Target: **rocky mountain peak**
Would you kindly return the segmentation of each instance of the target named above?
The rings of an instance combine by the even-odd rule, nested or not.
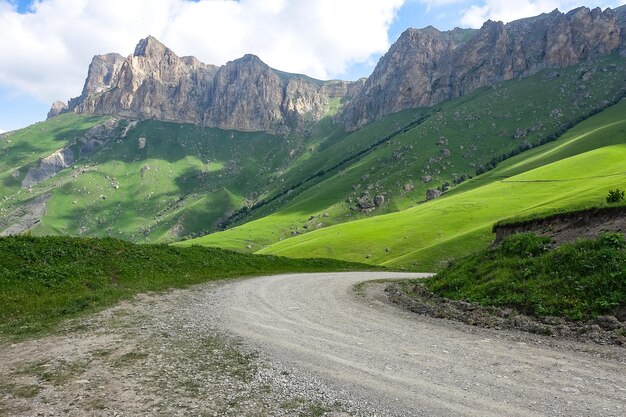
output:
[[[148,36],[138,42],[133,55],[137,57],[141,56],[144,57],[149,57],[162,56],[168,54],[173,54],[173,52],[163,44],[152,36]]]
[[[233,61],[231,62],[236,63],[247,64],[258,65],[267,66],[259,57],[253,54],[245,54],[244,56],[240,58]]]
[[[617,50],[626,56],[626,6],[614,10],[582,7],[563,13],[558,10],[504,24],[488,19],[479,30],[457,28],[443,32],[430,25],[422,29],[407,29],[380,60],[370,77],[356,82],[322,81],[274,70],[255,55],[247,54],[220,67],[204,64],[194,57],[180,57],[151,35],[137,43],[134,54],[126,58],[116,54],[94,56],[81,96],[69,101],[67,106],[56,102],[49,116],[68,111],[90,114],[108,114],[138,119],[153,118],[231,129],[279,132],[305,128],[325,115],[333,98],[350,97],[337,117],[347,130],[353,130],[393,112],[409,108],[431,106],[505,80],[526,77],[546,68],[560,68],[605,55]]]
[[[228,129],[285,133],[293,129],[304,129],[324,116],[329,111],[331,99],[355,93],[349,86],[362,84],[337,81],[321,81],[298,75],[273,70],[258,57],[249,53],[220,67],[204,64],[194,57],[179,57],[171,50],[151,35],[139,41],[133,54],[126,58],[118,54],[99,55],[93,58],[81,96],[70,100],[67,105],[57,101],[49,113],[50,117],[69,111],[86,114],[111,115],[135,119],[152,118],[162,120],[197,124]]]
[[[602,56],[626,45],[626,8],[621,7],[614,11],[581,7],[562,14],[557,8],[550,13],[507,23],[486,21],[478,31],[457,29],[443,33],[431,27],[406,30],[380,60],[372,74],[341,114],[339,118],[347,129],[355,129],[380,118],[390,113],[413,107],[431,106],[501,81],[529,76],[545,68],[559,68],[576,64],[584,60]]]

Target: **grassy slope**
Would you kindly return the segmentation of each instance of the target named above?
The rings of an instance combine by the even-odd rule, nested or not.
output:
[[[15,165],[36,163],[36,159],[67,143],[70,139],[59,137],[20,162],[9,158],[2,174],[4,200],[0,201],[0,225],[4,214],[20,209],[28,200],[51,191],[46,215],[33,234],[66,234],[88,236],[109,236],[144,242],[166,242],[215,230],[222,220],[245,206],[255,203],[255,210],[241,212],[230,225],[257,220],[203,239],[199,243],[253,251],[291,236],[341,223],[406,209],[423,202],[426,189],[471,173],[493,157],[516,149],[524,142],[542,141],[619,95],[624,87],[623,71],[626,61],[612,56],[606,59],[559,71],[560,77],[549,77],[551,70],[527,79],[506,82],[444,104],[439,108],[411,110],[392,115],[361,130],[348,135],[326,118],[317,125],[311,137],[279,137],[261,133],[245,133],[152,121],[141,122],[123,138],[112,141],[76,163],[80,170],[67,170],[37,186],[30,193],[18,187],[27,165],[15,179],[11,174]],[[89,120],[73,115],[63,115],[18,133],[3,135],[0,144],[9,156],[17,148],[19,135],[24,134],[21,143],[33,147],[41,140],[38,130],[54,128],[80,132]],[[385,197],[385,204],[369,213],[351,210],[364,189]],[[147,137],[147,147],[138,149],[138,138]],[[395,135],[391,134],[408,125],[412,128]],[[433,177],[428,183],[422,180],[425,176]],[[525,138],[514,137],[520,130]]]
[[[625,84],[621,72],[611,66],[624,67],[624,61],[610,56],[606,61],[578,66],[561,71],[559,77],[550,79],[551,69],[528,79],[509,81],[490,89],[484,89],[442,105],[440,109],[424,110],[413,117],[428,116],[421,124],[391,139],[347,166],[326,175],[317,183],[293,197],[282,206],[262,213],[264,217],[234,228],[197,239],[191,243],[244,250],[255,251],[282,240],[280,247],[291,245],[287,242],[296,232],[300,235],[323,227],[414,207],[424,201],[425,191],[462,175],[473,174],[477,166],[486,164],[492,157],[506,153],[520,146],[523,141],[533,143],[560,132],[567,124],[584,116],[608,98],[619,96]],[[546,148],[542,147],[530,151],[535,161],[518,167],[509,166],[507,171],[494,171],[453,188],[451,194],[462,192],[490,182],[504,175],[508,176],[557,160],[564,155],[556,148],[550,156],[539,156]],[[383,206],[366,215],[351,210],[363,190],[369,187],[372,195],[384,195],[387,201]],[[330,154],[321,151],[310,160],[337,158],[338,145],[346,144],[339,155],[355,151],[360,143],[352,134],[327,150]],[[356,133],[361,135],[387,122],[383,120]],[[596,71],[587,84],[580,80],[583,73]],[[518,127],[526,133],[524,138],[515,139],[514,135]],[[581,138],[578,143],[589,148],[595,146]],[[372,254],[372,258],[381,261],[390,259],[391,255],[376,257]],[[358,259],[363,259],[369,252],[365,246]],[[424,176],[433,177],[429,184],[422,181]],[[406,184],[411,184],[415,189],[406,192]],[[326,256],[334,256],[330,248],[324,252]],[[369,146],[374,138],[363,142]],[[575,145],[570,143],[570,152],[574,151]],[[451,154],[445,157],[445,149]]]
[[[230,277],[291,272],[303,272],[369,269],[366,265],[319,259],[299,260],[270,256],[249,255],[212,248],[193,247],[189,248],[176,248],[164,245],[137,245],[114,239],[91,239],[60,237],[37,238],[26,236],[0,238],[0,327],[0,334],[17,335],[28,335],[47,329],[63,319],[106,306],[140,292],[160,290]]]
[[[431,270],[440,268],[445,260],[464,255],[487,246],[492,239],[491,225],[499,220],[517,214],[602,202],[609,189],[626,187],[626,175],[622,164],[626,155],[626,122],[623,118],[626,102],[621,103],[583,122],[554,142],[521,154],[504,162],[486,175],[461,186],[447,196],[404,211],[327,228],[271,245],[259,252],[293,256],[319,256],[362,261],[385,265]]]
[[[261,133],[229,132],[186,125],[146,121],[139,124],[121,144],[113,144],[93,155],[87,162],[96,165],[97,169],[87,173],[61,187],[51,200],[44,223],[64,233],[114,236],[139,241],[143,240],[152,241],[166,240],[172,232],[174,237],[209,228],[228,211],[238,207],[242,201],[257,189],[259,180],[265,179],[287,159],[289,150],[281,147],[281,138]],[[141,151],[137,145],[139,137],[147,137],[147,145]],[[110,185],[114,182],[119,183],[119,190]],[[262,154],[257,151],[262,145],[265,149]]]
[[[484,305],[507,306],[527,314],[540,315],[565,316],[572,319],[590,319],[600,315],[613,313],[626,299],[626,255],[624,238],[618,235],[607,235],[594,241],[581,241],[549,250],[550,239],[529,234],[518,234],[508,238],[499,247],[482,251],[461,260],[443,271],[436,277],[423,282],[434,292],[448,298],[473,301]]]
[[[111,141],[75,163],[76,169],[66,169],[28,192],[19,186],[30,164],[36,164],[39,156],[45,156],[77,139],[100,119],[68,114],[41,123],[4,137],[0,143],[8,158],[1,158],[4,201],[0,201],[0,222],[3,213],[10,213],[35,197],[51,191],[46,214],[33,234],[61,234],[117,237],[137,241],[168,241],[188,234],[209,230],[231,210],[238,209],[247,198],[252,198],[266,184],[276,180],[275,175],[291,162],[290,154],[303,147],[302,143],[290,140],[285,147],[285,138],[262,133],[247,133],[152,121],[141,122],[124,137]],[[139,137],[147,138],[146,147],[139,149]],[[20,174],[16,179],[11,175],[16,167],[21,167]]]
[[[397,113],[371,125],[368,129],[363,129],[350,134],[345,134],[327,120],[318,127],[318,132],[309,140],[307,148],[303,154],[281,174],[280,180],[270,187],[265,197],[269,198],[286,191],[291,191],[273,202],[256,210],[244,220],[262,217],[262,221],[250,223],[234,228],[235,234],[230,236],[233,232],[225,232],[230,235],[217,246],[226,248],[255,250],[287,237],[301,225],[303,219],[307,220],[314,214],[328,213],[332,218],[326,217],[322,218],[328,223],[336,223],[347,220],[338,218],[343,212],[343,207],[336,207],[336,203],[346,198],[342,190],[327,190],[321,194],[315,191],[312,198],[310,189],[318,190],[325,187],[326,180],[338,171],[331,169],[347,159],[374,145],[382,138],[386,137],[422,116],[425,110],[416,109]],[[198,244],[204,245],[222,233],[178,243],[183,246]],[[301,206],[303,201],[306,207],[300,210],[299,205],[289,204],[295,198]],[[348,188],[353,180],[352,176],[347,176],[344,182]],[[351,168],[360,164],[356,161],[345,165]],[[253,228],[253,237],[248,236],[246,231]],[[316,173],[329,172],[313,178]],[[283,204],[287,205],[288,209],[280,209]],[[304,182],[302,187],[293,186]],[[278,209],[277,214],[271,214]]]
[[[88,117],[71,114],[64,114],[46,122],[38,123],[23,129],[3,135],[0,139],[0,182],[2,186],[2,195],[7,196],[21,191],[21,181],[26,175],[29,166],[36,163],[40,157],[44,157],[69,144],[86,131],[98,123],[108,119],[104,117]]]

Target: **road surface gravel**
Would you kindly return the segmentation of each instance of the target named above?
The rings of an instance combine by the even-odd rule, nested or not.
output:
[[[46,337],[13,342],[0,337],[0,416],[145,417],[157,415],[231,417],[400,416],[626,416],[626,348],[566,341],[526,333],[486,329],[408,312],[387,301],[383,283],[364,286],[355,293],[354,285],[367,280],[420,277],[415,274],[353,273],[295,274],[215,282],[160,293],[144,294],[97,313],[68,321]]]
[[[209,314],[221,328],[242,338],[272,361],[294,369],[297,378],[313,377],[336,389],[340,400],[351,401],[345,397],[366,401],[368,413],[393,416],[626,416],[626,350],[622,347],[591,346],[572,342],[556,343],[540,336],[477,328],[440,319],[433,319],[409,313],[385,302],[381,291],[373,290],[364,296],[354,291],[354,285],[366,280],[393,278],[414,278],[424,275],[377,272],[373,273],[335,273],[282,275],[234,281],[219,287],[210,296],[211,306],[198,315]]]

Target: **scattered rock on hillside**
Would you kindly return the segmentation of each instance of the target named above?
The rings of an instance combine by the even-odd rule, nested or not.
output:
[[[376,206],[375,205],[374,201],[368,191],[364,191],[361,195],[357,200],[357,208],[362,211],[367,211],[372,209]]]
[[[440,190],[436,189],[428,189],[426,193],[426,198],[428,201],[431,200],[438,198],[442,195],[442,192]]]
[[[525,129],[520,128],[516,128],[515,132],[513,136],[514,139],[521,139],[527,136],[528,131]]]

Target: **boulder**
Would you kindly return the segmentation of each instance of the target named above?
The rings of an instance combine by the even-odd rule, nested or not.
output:
[[[426,199],[429,201],[438,198],[443,194],[440,190],[436,189],[428,189],[426,193]]]

